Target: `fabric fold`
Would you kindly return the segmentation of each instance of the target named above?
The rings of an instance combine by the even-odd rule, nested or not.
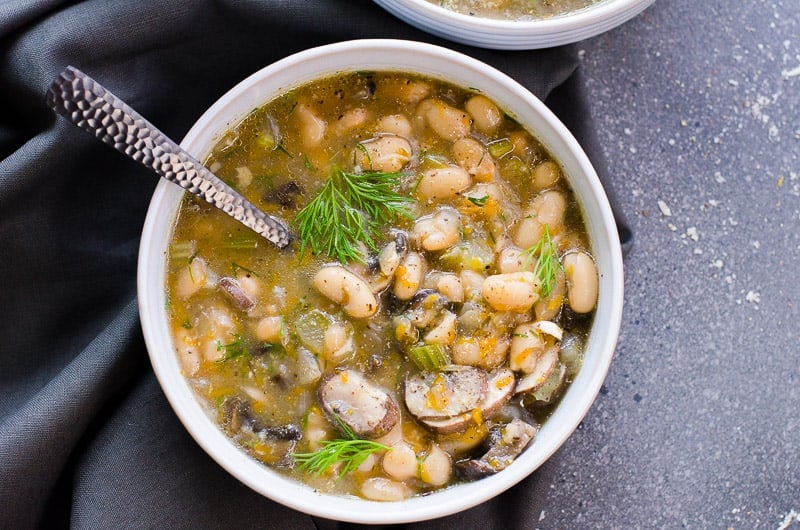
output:
[[[400,38],[434,43],[471,55],[510,75],[554,108],[586,148],[613,200],[613,193],[587,107],[576,46],[525,52],[483,50],[446,42],[410,27],[367,0],[271,1],[85,1],[7,0],[0,5],[0,120],[0,244],[6,254],[0,261],[0,499],[0,528],[54,527],[193,527],[268,526],[310,529],[316,522],[255,494],[222,470],[195,444],[170,409],[148,365],[134,300],[138,240],[156,177],[53,115],[44,105],[44,94],[51,80],[70,63],[99,80],[177,141],[212,102],[249,74],[292,53],[318,45],[358,38]],[[523,502],[530,518],[539,513],[532,493],[549,472],[546,464],[528,479],[496,499],[467,512],[421,526],[432,528],[471,526],[501,528],[521,522],[507,514],[508,507]],[[615,207],[621,236],[628,234],[623,214]],[[338,523],[316,520],[317,527],[336,527]]]

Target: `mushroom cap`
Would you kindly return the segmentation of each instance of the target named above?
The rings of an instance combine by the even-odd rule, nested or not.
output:
[[[318,387],[318,400],[323,411],[333,420],[337,417],[359,437],[368,438],[377,438],[389,432],[400,419],[399,408],[390,395],[358,372],[348,369],[328,374]]]
[[[484,418],[491,416],[502,408],[511,398],[514,393],[515,379],[513,372],[507,369],[499,369],[486,376],[486,390],[483,397],[475,407],[455,415],[436,415],[424,417],[416,416],[420,423],[436,433],[443,434],[462,432],[473,425],[480,424]],[[477,369],[472,369],[481,372]]]

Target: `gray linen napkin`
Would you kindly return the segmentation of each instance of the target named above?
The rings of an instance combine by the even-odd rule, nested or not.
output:
[[[413,29],[366,0],[289,1],[183,0],[89,0],[82,2],[50,0],[6,0],[0,3],[0,284],[0,528],[56,527],[95,528],[185,528],[196,527],[333,528],[337,523],[310,518],[261,497],[230,477],[191,440],[169,407],[148,364],[135,303],[136,261],[140,230],[157,178],[57,117],[43,105],[48,83],[69,63],[94,76],[174,138],[180,139],[203,110],[234,84],[257,69],[294,52],[317,45],[356,38],[401,38],[432,42],[463,51],[506,72],[552,104],[586,147],[603,176],[602,160],[576,72],[579,63],[574,46],[531,52],[495,52],[454,45]],[[507,528],[533,526],[542,508],[535,502],[548,471],[546,466],[499,498],[462,514],[419,526],[431,528],[460,527]],[[628,241],[631,237],[618,211],[621,235]]]

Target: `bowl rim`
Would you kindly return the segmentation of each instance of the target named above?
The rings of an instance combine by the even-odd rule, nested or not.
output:
[[[419,29],[456,42],[493,49],[516,50],[547,48],[575,42],[589,38],[614,28],[632,18],[652,4],[656,0],[604,0],[579,9],[550,17],[528,20],[497,19],[478,16],[471,16],[442,7],[426,0],[373,0],[391,13]]]
[[[221,134],[250,111],[289,87],[345,70],[402,70],[435,76],[465,86],[475,87],[508,109],[507,99],[517,100],[524,115],[536,116],[535,123],[524,123],[541,142],[544,130],[554,138],[542,142],[570,174],[569,180],[579,200],[599,216],[590,229],[593,249],[602,243],[605,268],[601,273],[598,306],[593,329],[597,327],[602,308],[604,333],[591,333],[587,345],[587,361],[549,420],[543,426],[532,445],[507,470],[476,482],[462,484],[427,495],[390,503],[322,494],[253,460],[227,438],[206,413],[183,376],[168,332],[165,285],[167,246],[183,190],[163,180],[156,187],[143,227],[138,264],[138,298],[141,323],[150,360],[159,383],[174,411],[196,442],[230,474],[262,495],[302,512],[325,518],[365,524],[406,523],[437,518],[470,508],[498,495],[523,479],[544,463],[571,435],[594,402],[613,358],[622,317],[623,275],[621,249],[611,209],[601,184],[586,155],[571,134],[547,107],[524,87],[495,68],[458,52],[426,43],[388,39],[365,39],[325,45],[293,54],[253,73],[222,96],[199,118],[180,144],[198,158],[211,149],[213,136]],[[305,75],[295,75],[296,69],[305,70]],[[445,73],[430,73],[441,68]],[[263,98],[252,104],[252,98]]]

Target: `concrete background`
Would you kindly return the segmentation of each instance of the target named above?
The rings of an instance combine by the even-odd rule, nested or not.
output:
[[[620,28],[580,43],[592,109],[617,195],[635,233],[635,244],[626,261],[626,307],[617,353],[601,394],[580,428],[548,465],[553,479],[538,509],[540,528],[800,528],[800,171],[800,2],[793,0],[732,2],[725,0],[658,0],[652,7]]]

